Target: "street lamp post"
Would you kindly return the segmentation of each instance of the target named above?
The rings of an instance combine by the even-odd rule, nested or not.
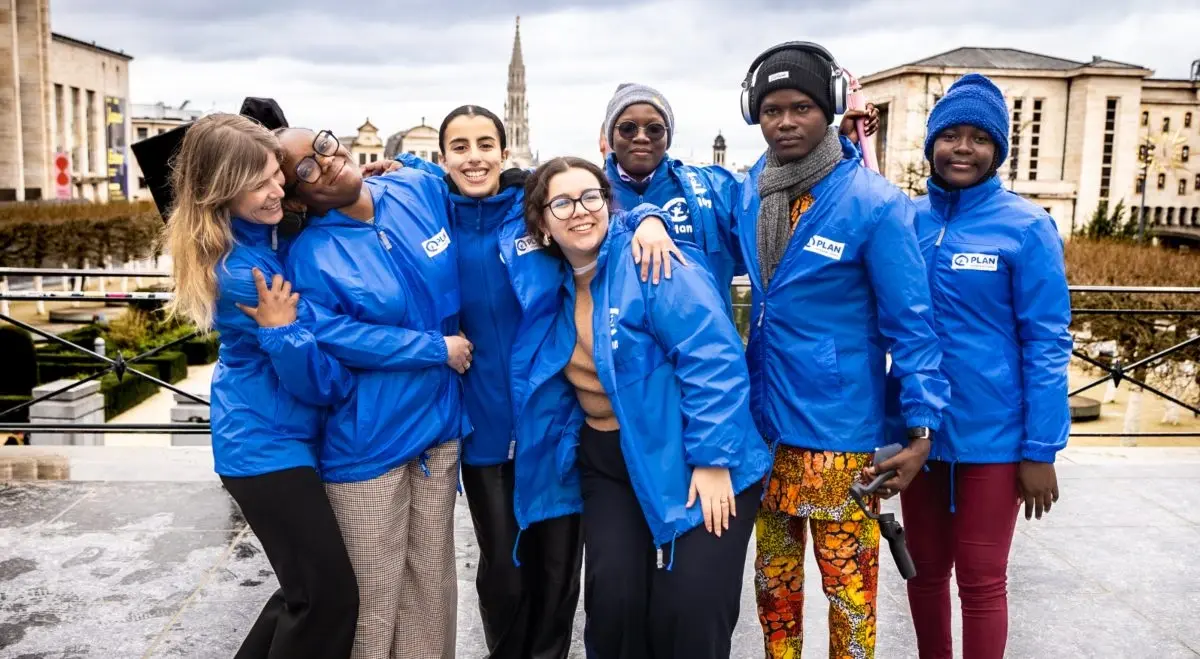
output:
[[[1146,195],[1149,183],[1148,178],[1148,174],[1153,156],[1153,146],[1148,137],[1143,144],[1139,145],[1139,157],[1141,161],[1141,179],[1142,181],[1141,202],[1138,215],[1139,220],[1137,240],[1139,243],[1144,241],[1146,225]]]

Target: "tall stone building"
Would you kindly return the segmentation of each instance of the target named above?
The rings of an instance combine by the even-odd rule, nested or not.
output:
[[[368,117],[364,123],[357,128],[355,135],[338,137],[341,144],[345,146],[360,166],[378,161],[384,154],[385,146],[377,128]]]
[[[1142,214],[1142,167],[1138,146],[1148,143],[1157,156],[1149,169],[1144,212],[1155,233],[1164,238],[1175,231],[1200,237],[1200,156],[1193,157],[1200,145],[1200,71],[1188,80],[1157,79],[1149,68],[1097,57],[1081,62],[1012,49],[966,47],[922,59],[861,78],[865,94],[882,111],[875,148],[882,173],[910,193],[922,192],[928,172],[923,151],[926,121],[932,108],[953,82],[966,73],[979,72],[994,80],[1004,93],[1010,112],[1010,156],[999,172],[1005,186],[1047,209],[1064,235],[1084,228],[1103,201],[1111,208],[1120,201],[1136,215]]]
[[[509,152],[508,167],[530,168],[535,162],[530,148],[529,139],[528,104],[526,100],[526,79],[521,46],[518,15],[516,22],[514,42],[508,71],[507,98],[505,105],[505,119],[506,139]]]
[[[0,4],[0,201],[20,201],[65,197],[104,201],[129,195],[129,173],[128,64],[132,58],[126,54],[50,32],[49,0],[11,0]],[[57,172],[55,162],[62,155],[68,162],[67,171]]]

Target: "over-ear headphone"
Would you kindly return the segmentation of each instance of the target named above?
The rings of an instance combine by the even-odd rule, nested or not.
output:
[[[849,83],[844,71],[829,52],[818,44],[802,41],[793,41],[776,45],[759,55],[752,63],[743,81],[740,99],[742,115],[747,124],[754,125],[759,123],[757,116],[752,116],[751,109],[753,89],[760,66],[765,60],[775,53],[786,50],[796,50],[811,53],[827,61],[831,68],[830,87],[829,91],[833,102],[833,115],[840,115],[846,112]]]

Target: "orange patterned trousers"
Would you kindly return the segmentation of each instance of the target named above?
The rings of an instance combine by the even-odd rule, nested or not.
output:
[[[756,595],[768,659],[800,659],[803,641],[804,555],[810,528],[813,538],[813,549],[821,575],[822,587],[829,604],[829,657],[840,659],[873,659],[875,652],[879,530],[876,522],[867,518],[849,496],[849,487],[870,462],[871,454],[820,452],[781,446],[777,450],[775,464],[757,519]],[[879,501],[872,501],[872,507],[877,511]]]

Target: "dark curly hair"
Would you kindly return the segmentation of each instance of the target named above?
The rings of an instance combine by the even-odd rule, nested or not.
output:
[[[549,236],[544,225],[544,216],[550,182],[552,178],[571,169],[584,169],[596,178],[607,203],[611,202],[612,195],[611,186],[602,169],[590,161],[577,157],[567,156],[555,158],[537,168],[528,178],[525,183],[524,211],[527,233],[541,244],[545,245]],[[559,258],[564,258],[562,251],[551,238],[545,251]]]

